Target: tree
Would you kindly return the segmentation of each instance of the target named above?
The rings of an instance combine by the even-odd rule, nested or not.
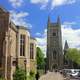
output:
[[[68,49],[68,50],[65,56],[67,60],[68,59],[70,60],[74,63],[80,65],[80,51],[75,48],[72,48]]]
[[[44,65],[45,63],[44,59],[44,55],[40,48],[38,46],[37,48],[37,67],[40,69],[44,69]]]
[[[78,57],[78,50],[74,48],[72,49],[70,49],[72,48],[68,49],[67,54],[66,53],[67,58],[71,59],[72,61],[76,61]]]
[[[25,80],[26,76],[25,70],[18,68],[17,68],[13,76],[13,80]]]

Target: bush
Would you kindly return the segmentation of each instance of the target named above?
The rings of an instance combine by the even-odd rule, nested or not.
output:
[[[25,80],[26,76],[27,78],[25,71],[25,70],[19,68],[17,69],[16,70],[13,76],[13,80]]]
[[[0,80],[6,80],[2,77],[0,77]]]
[[[35,71],[30,71],[30,75],[33,77],[35,73],[33,72]]]
[[[1,76],[3,75],[0,74],[0,80],[5,80],[5,78]]]
[[[34,71],[30,71],[30,78],[29,76],[30,80],[34,80],[35,78],[35,72]]]

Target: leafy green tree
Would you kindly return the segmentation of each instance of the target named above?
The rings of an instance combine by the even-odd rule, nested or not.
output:
[[[26,76],[25,70],[18,68],[17,68],[13,76],[13,80],[25,80]]]
[[[77,57],[78,55],[77,60],[77,64],[79,64],[80,66],[80,50],[78,50],[78,54]]]
[[[70,60],[75,61],[77,57],[77,51],[78,53],[77,49],[72,49],[70,48],[67,53],[67,55],[66,53],[67,58],[72,59]]]
[[[74,62],[80,65],[80,51],[75,48],[72,48],[68,49],[68,50],[66,54],[66,58],[73,61]]]
[[[38,69],[44,69],[44,65],[45,63],[44,59],[44,55],[42,51],[38,46],[37,48],[37,65]]]

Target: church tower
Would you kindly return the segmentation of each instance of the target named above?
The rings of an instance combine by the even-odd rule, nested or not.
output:
[[[69,64],[70,66],[69,61],[70,60],[66,59],[66,57],[65,57],[69,48],[67,40],[65,41],[64,50],[64,68],[69,68]]]
[[[64,50],[64,56],[69,48],[67,40],[65,41]]]
[[[63,56],[62,43],[62,37],[61,34],[62,36],[61,31],[61,24],[60,19],[58,16],[57,21],[56,23],[52,23],[50,19],[50,17],[48,17],[47,30],[47,60],[48,70],[52,71],[54,69],[59,69],[63,67]]]
[[[67,58],[66,57],[67,51],[68,53],[69,48],[67,40],[65,41],[64,50],[64,54],[63,58],[64,64],[64,68],[69,69],[69,68],[73,68],[73,64],[71,60]]]

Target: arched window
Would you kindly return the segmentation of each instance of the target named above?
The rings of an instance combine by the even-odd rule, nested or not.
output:
[[[57,52],[54,50],[53,53],[53,58],[56,59]]]

